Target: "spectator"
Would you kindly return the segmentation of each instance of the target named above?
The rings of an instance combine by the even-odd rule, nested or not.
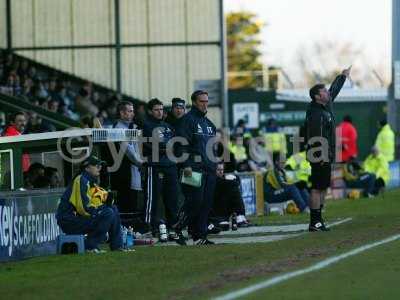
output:
[[[17,71],[18,76],[21,78],[25,78],[25,76],[29,76],[29,62],[26,60],[22,60],[22,61],[18,70]]]
[[[56,100],[52,98],[48,101],[48,109],[49,111],[54,113],[58,113],[59,107],[59,102]]]
[[[293,181],[297,187],[301,190],[306,190],[310,187],[310,182],[309,178],[311,175],[311,167],[310,163],[306,160],[306,151],[302,151],[294,154],[288,158],[285,165],[286,175],[289,172],[293,172]]]
[[[352,188],[362,189],[364,197],[371,197],[373,196],[376,178],[377,177],[373,174],[366,172],[355,158],[353,158],[343,165],[343,174],[345,183],[347,187]]]
[[[382,119],[379,124],[380,126],[380,130],[378,134],[375,142],[375,146],[376,146],[379,153],[380,153],[386,158],[387,162],[390,162],[394,160],[395,156],[395,135],[389,124],[388,124],[386,119]]]
[[[287,151],[286,138],[285,134],[282,132],[280,132],[279,128],[275,119],[272,118],[267,121],[267,125],[265,129],[264,135],[265,141],[265,145],[267,152],[271,155],[276,152],[280,153],[281,157],[285,159]]]
[[[288,182],[285,171],[282,168],[279,159],[280,155],[278,152],[273,155],[273,165],[267,172],[265,176],[264,193],[267,202],[272,203],[277,203],[284,202],[289,200],[293,200],[298,208],[302,212],[309,212],[309,195],[306,189],[299,190],[296,185]]]
[[[137,101],[135,104],[135,108],[136,114],[134,120],[135,124],[136,124],[140,127],[138,128],[143,128],[143,124],[146,116],[146,103],[142,101]]]
[[[366,172],[374,174],[376,178],[373,194],[375,195],[379,193],[379,191],[383,189],[388,183],[390,178],[390,174],[389,165],[384,155],[380,154],[377,148],[374,146],[371,151],[371,152],[364,162],[363,166]]]
[[[61,187],[61,182],[59,174],[57,168],[49,167],[45,167],[44,175],[47,179],[49,183],[49,188],[57,188]]]
[[[54,125],[53,125],[49,122],[44,120],[35,112],[30,112],[30,116],[29,121],[27,125],[25,133],[29,134],[34,133],[39,133],[56,131],[56,129]]]
[[[232,132],[232,135],[235,136],[246,137],[251,138],[252,136],[250,131],[247,127],[247,121],[243,119],[239,119],[237,123]]]
[[[17,112],[12,115],[10,119],[10,123],[5,129],[3,133],[3,136],[17,136],[23,134],[25,130],[26,124],[26,117],[24,113],[22,112]],[[22,155],[22,166],[23,172],[24,172],[28,171],[30,164],[30,159],[29,155],[25,153],[25,154]]]
[[[138,194],[142,189],[141,175],[139,169],[143,162],[139,152],[139,147],[137,142],[123,142],[115,144],[118,151],[124,151],[124,155],[121,163],[117,171],[111,173],[111,182],[112,188],[118,192],[116,202],[120,212],[124,215],[123,222],[127,225],[131,225],[131,221],[132,214],[138,212]],[[124,101],[118,104],[119,119],[113,126],[113,128],[130,129],[137,129],[137,125],[133,123],[134,113],[133,103]],[[113,165],[116,162],[112,162]]]
[[[300,151],[297,153],[295,153],[286,161],[285,168],[287,176],[289,172],[293,172],[293,181],[300,190],[308,190],[311,186],[310,178],[311,174],[311,164],[307,159],[307,155],[305,149],[305,142],[300,140],[299,149]],[[299,132],[299,136],[300,138],[304,137],[305,133],[305,127],[301,125]]]
[[[336,136],[340,138],[341,142],[341,146],[340,155],[338,162],[347,162],[353,158],[357,157],[358,153],[357,144],[357,131],[352,122],[352,118],[348,115],[346,115],[341,123],[337,126],[336,131]]]
[[[113,125],[116,121],[116,117],[120,117],[117,115],[119,114],[118,109],[119,102],[117,98],[115,96],[111,98],[108,104],[105,109],[105,110],[107,117],[104,121],[103,124],[106,126],[110,125],[113,126]]]
[[[245,147],[243,143],[244,143],[244,138],[240,136],[233,136],[229,148],[230,151],[233,155],[235,159],[236,163],[236,170],[240,172],[243,172],[250,171],[250,168],[248,162],[248,152]]]
[[[229,134],[225,134],[223,130],[219,129],[216,132],[217,143],[216,144],[216,155],[220,160],[224,162],[224,168],[225,172],[230,173],[231,173],[235,172],[237,168],[237,164],[235,158],[233,154],[229,149],[230,144],[229,143]]]
[[[97,107],[93,105],[93,104],[90,99],[89,94],[86,89],[82,88],[79,92],[75,102],[77,112],[81,115],[84,115],[89,114],[95,116],[97,115],[99,111]]]
[[[44,176],[40,175],[42,176],[35,177],[37,178],[33,181],[33,188],[36,189],[46,189],[50,188],[50,181],[48,177]]]
[[[120,219],[118,209],[112,203],[111,195],[97,184],[100,173],[102,162],[96,156],[91,156],[82,163],[81,168],[82,172],[75,177],[64,193],[59,204],[56,216],[58,225],[67,234],[86,234],[85,247],[88,252],[100,253],[99,244],[105,241],[107,232],[109,239],[111,251],[123,250]]]
[[[245,209],[240,188],[240,179],[236,176],[231,174],[227,175],[224,174],[224,163],[218,163],[216,171],[216,184],[212,210],[210,214],[210,219],[217,221],[220,228],[225,229],[229,229],[229,220],[231,216],[236,219],[238,227],[247,227],[249,224],[245,216]]]
[[[45,167],[40,163],[36,162],[31,164],[29,168],[24,174],[24,186],[27,190],[28,189],[38,188],[43,186],[43,177],[45,177]],[[39,177],[42,180],[38,180]]]

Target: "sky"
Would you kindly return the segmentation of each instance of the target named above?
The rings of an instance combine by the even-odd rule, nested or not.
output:
[[[331,40],[340,43],[351,42],[354,46],[362,50],[363,57],[355,61],[346,63],[355,65],[360,69],[365,68],[365,64],[369,64],[368,68],[376,68],[382,77],[389,77],[391,53],[391,0],[269,0],[225,0],[225,6],[226,12],[244,10],[256,13],[262,21],[266,23],[261,35],[263,43],[262,50],[264,64],[281,66],[289,73],[295,74],[294,62],[298,51],[300,47],[308,47],[317,41]]]

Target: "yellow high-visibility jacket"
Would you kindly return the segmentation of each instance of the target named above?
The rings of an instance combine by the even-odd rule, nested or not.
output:
[[[292,156],[288,158],[285,165],[290,167],[294,172],[295,176],[295,182],[300,181],[309,182],[309,177],[311,174],[311,166],[309,162],[307,161],[306,156],[306,152],[304,151],[292,155]]]
[[[245,160],[249,157],[247,157],[246,149],[243,145],[239,145],[231,143],[229,145],[229,149],[230,151],[234,156],[236,160],[236,161],[240,162]]]
[[[276,152],[287,153],[287,149],[286,138],[285,134],[280,132],[268,132],[264,134],[265,143],[265,147],[268,152]]]
[[[384,155],[380,154],[376,155],[370,154],[366,159],[364,162],[363,166],[365,170],[365,171],[375,174],[376,178],[382,178],[386,185],[388,183],[390,178],[390,174],[389,165]]]
[[[380,154],[381,154],[386,158],[387,162],[390,162],[394,160],[395,152],[395,135],[389,124],[385,124],[382,128],[378,134],[375,142],[375,146],[376,146]]]

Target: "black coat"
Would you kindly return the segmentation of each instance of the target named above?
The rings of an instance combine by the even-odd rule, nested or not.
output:
[[[307,150],[317,147],[321,147],[321,142],[310,140],[316,137],[321,138],[319,137],[325,138],[328,144],[328,153],[327,162],[334,162],[335,158],[335,120],[332,108],[334,99],[336,98],[344,84],[346,79],[346,75],[338,75],[330,87],[329,92],[331,97],[331,101],[325,105],[320,104],[314,101],[310,103],[307,109],[305,122],[306,136]],[[323,158],[319,152],[315,152],[314,156]]]
[[[184,145],[182,148],[182,153],[188,155],[189,159],[182,164],[186,167],[191,167],[196,170],[202,170],[215,174],[216,167],[216,163],[213,158],[207,155],[207,147],[212,150],[212,155],[216,158],[215,148],[208,142],[213,143],[214,138],[214,147],[216,142],[215,140],[216,130],[215,125],[207,118],[205,113],[202,112],[193,106],[191,110],[183,117],[182,124],[182,128],[179,133],[179,134],[188,141],[188,145]]]

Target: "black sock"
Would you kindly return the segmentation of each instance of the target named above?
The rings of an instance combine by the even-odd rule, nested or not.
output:
[[[321,210],[319,209],[310,209],[310,224],[315,224],[320,221]]]

